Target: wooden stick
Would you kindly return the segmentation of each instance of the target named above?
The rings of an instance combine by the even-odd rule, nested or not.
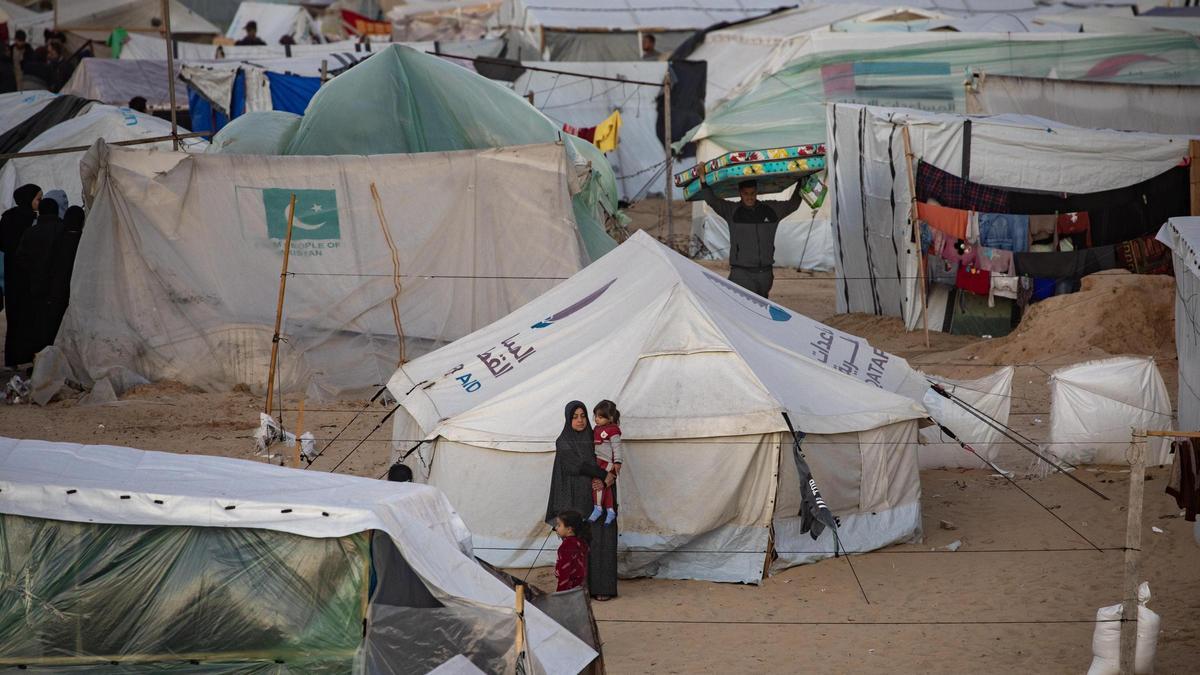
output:
[[[394,292],[390,300],[391,307],[399,345],[399,358],[397,368],[406,362],[405,338],[400,317],[400,312],[398,302],[403,289],[400,279],[400,265],[398,249],[393,241],[376,186],[372,181],[370,186],[377,213],[378,219],[386,242],[390,250],[392,259]]]
[[[1189,156],[1190,160],[1189,175],[1190,199],[1190,214],[1194,216],[1200,216],[1200,140],[1191,140],[1189,143]]]
[[[666,212],[667,236],[668,246],[674,249],[673,196],[673,158],[671,145],[672,137],[670,68],[668,63],[668,71],[663,84],[664,110],[664,146],[666,154],[665,190],[664,201]]]
[[[1132,435],[1132,442],[1130,458],[1130,480],[1125,549],[1121,631],[1120,636],[1120,670],[1123,675],[1133,675],[1138,621],[1138,591],[1144,483],[1145,452],[1147,445],[1147,433],[1134,431]]]
[[[913,166],[913,155],[909,127],[906,125],[901,128],[905,154],[906,170],[910,192],[910,221],[913,227],[915,244],[917,248],[919,261],[918,280],[920,287],[921,310],[925,336],[925,345],[928,349],[930,345],[927,306],[927,292],[925,256],[921,241],[917,211],[917,201],[916,184]]]
[[[290,245],[292,234],[296,203],[296,196],[293,192],[290,202],[286,234],[283,252],[283,257],[273,335],[265,407],[266,414],[270,415],[272,411],[272,399],[274,388],[274,379],[276,367],[283,305],[286,288],[286,282],[290,253]]]
[[[174,64],[173,45],[170,16],[170,0],[162,0],[161,4],[164,20],[167,56],[167,71],[169,98],[171,109],[171,131],[173,150],[177,152],[180,148],[178,135],[177,112],[174,78]],[[57,0],[54,4],[57,8]]]
[[[304,416],[305,400],[301,399],[298,408],[298,412],[295,433],[297,439],[294,447],[293,462],[293,466],[301,469],[301,453],[302,443],[300,436],[303,432]]]
[[[124,146],[139,145],[177,139],[183,139],[214,135],[213,131],[204,131],[200,132],[191,132],[174,136],[169,135],[120,141],[104,141],[108,146]],[[0,162],[18,158],[37,157],[88,151],[92,146],[87,146],[79,146],[22,152],[0,154]]]
[[[1174,431],[1169,430],[1165,431],[1145,431],[1144,435],[1148,437],[1184,438],[1200,438],[1200,431]]]
[[[515,608],[517,617],[516,650],[517,657],[519,661],[524,661],[525,643],[526,638],[525,631],[524,605],[525,595],[525,586],[522,584],[517,584],[515,588]],[[523,672],[529,672],[527,668]]]

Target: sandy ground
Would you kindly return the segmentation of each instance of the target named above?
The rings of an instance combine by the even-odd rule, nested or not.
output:
[[[867,598],[863,597],[845,558],[786,570],[755,586],[643,579],[622,581],[619,599],[595,605],[609,673],[779,672],[977,672],[1082,673],[1090,662],[1094,610],[1120,600],[1123,552],[1096,550],[1010,484],[983,471],[923,471],[921,488],[926,540],[852,558]],[[1154,355],[1173,395],[1176,383],[1170,279],[1114,275],[1087,279],[1082,293],[1041,303],[1012,336],[991,340],[933,333],[927,348],[922,333],[905,333],[897,320],[857,315],[835,316],[833,275],[780,269],[772,297],[783,305],[863,336],[932,373],[964,378],[981,376],[999,364],[1017,364],[1012,424],[1034,439],[1045,439],[1049,422],[1048,373],[1062,365],[1120,352]],[[203,393],[168,382],[133,390],[116,403],[90,406],[62,400],[45,407],[0,405],[0,435],[133,446],[145,449],[254,458],[250,436],[263,401],[247,392]],[[1200,643],[1200,550],[1171,499],[1164,495],[1165,468],[1148,469],[1143,527],[1142,575],[1155,593],[1150,606],[1163,616],[1157,663],[1159,673],[1194,672]],[[1019,483],[1101,549],[1123,547],[1129,474],[1113,466],[1084,469],[1077,475],[1112,499],[1105,502],[1061,476],[1029,477],[1030,458],[1014,447],[1001,456],[1002,463],[1017,471]],[[309,405],[302,425],[322,439],[338,438],[312,468],[379,477],[387,467],[389,426],[376,428],[386,409],[361,400]],[[655,229],[658,208],[649,203],[635,213],[635,224]],[[284,417],[289,428],[295,428],[298,400],[286,399]],[[538,569],[530,579],[550,586],[550,570]],[[677,232],[687,227],[683,209],[677,209]],[[943,548],[956,539],[963,545],[956,553]]]

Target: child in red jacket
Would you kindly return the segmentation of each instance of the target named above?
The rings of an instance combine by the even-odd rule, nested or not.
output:
[[[558,581],[556,591],[563,591],[586,585],[589,547],[588,540],[588,526],[580,513],[573,511],[565,511],[559,514],[555,522],[554,530],[561,538],[555,569],[555,575]]]
[[[595,406],[593,411],[595,420],[594,437],[596,461],[599,467],[612,475],[614,480],[619,475],[623,462],[623,456],[621,444],[621,431],[619,427],[620,414],[615,404],[608,400],[603,400]],[[588,519],[590,523],[595,521],[607,511],[604,525],[611,525],[617,517],[613,487],[598,479],[593,479],[594,508]]]

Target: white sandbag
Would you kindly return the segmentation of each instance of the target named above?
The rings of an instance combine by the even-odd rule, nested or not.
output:
[[[1120,675],[1120,642],[1121,624],[1118,620],[1122,618],[1123,608],[1121,604],[1099,608],[1096,617],[1097,622],[1093,636],[1093,659],[1087,675]],[[1149,675],[1153,673],[1157,639],[1161,620],[1159,615],[1145,606],[1151,596],[1148,582],[1143,582],[1138,588],[1138,620],[1134,664],[1134,672],[1138,675]]]

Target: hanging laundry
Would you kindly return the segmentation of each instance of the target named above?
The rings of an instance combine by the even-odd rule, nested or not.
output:
[[[1015,266],[1013,256],[1013,252],[1001,249],[984,247],[979,247],[977,254],[977,265],[981,268],[990,272],[994,275],[1015,275]]]
[[[1016,252],[1023,252],[1029,249],[1029,216],[1025,215],[986,213],[980,212],[978,216],[979,230],[979,242],[982,246]]]
[[[565,132],[583,139],[594,144],[594,139],[596,127],[580,128],[568,124],[564,124],[563,129]]]
[[[948,261],[941,257],[936,255],[930,255],[928,258],[928,281],[932,283],[954,286],[956,282],[958,265]]]
[[[1057,216],[1053,215],[1031,215],[1029,218],[1029,232],[1031,242],[1054,239],[1057,227]]]
[[[617,149],[619,139],[619,133],[622,122],[620,111],[613,111],[613,113],[596,127],[593,141],[594,145],[603,152],[609,152]]]
[[[971,182],[949,173],[923,161],[918,163],[917,176],[917,200],[922,201],[935,200],[943,205],[954,208],[994,213],[1004,213],[1009,211],[1008,198],[1008,191],[1003,189]]]
[[[1116,246],[1116,255],[1120,266],[1136,274],[1173,274],[1173,267],[1170,249],[1160,242],[1152,234],[1140,238],[1123,242]]]
[[[1087,211],[1082,212],[1072,212],[1059,214],[1056,221],[1056,230],[1059,235],[1085,234],[1085,247],[1091,247],[1091,234],[1090,219]]]
[[[1017,300],[1019,297],[1021,277],[992,274],[990,281],[989,307],[994,306],[994,297],[1002,297]]]
[[[1045,253],[1014,253],[1016,273],[1044,279],[1077,279],[1096,272],[1117,267],[1115,246],[1101,246],[1078,251]]]
[[[1177,506],[1185,511],[1185,520],[1195,522],[1197,513],[1200,509],[1200,444],[1193,438],[1172,443],[1174,458],[1165,492],[1175,498]]]
[[[972,265],[976,263],[979,248],[963,239],[954,239],[950,237],[944,237],[943,248],[938,252],[940,256],[949,262],[959,265]]]
[[[966,239],[967,229],[968,211],[932,204],[917,202],[918,218],[927,223],[933,228],[941,231],[957,239]]]
[[[1055,279],[1035,278],[1033,281],[1033,289],[1030,298],[1030,302],[1034,302],[1046,299],[1046,298],[1053,297],[1055,289]]]
[[[988,297],[990,289],[990,273],[977,267],[973,266],[962,265],[958,268],[956,277],[955,286],[960,289],[975,294]]]
[[[1007,211],[1028,214],[1055,214],[1075,212],[1087,212],[1089,216],[1091,242],[1093,246],[1110,245],[1156,232],[1169,217],[1188,215],[1190,211],[1188,180],[1189,167],[1176,167],[1158,176],[1131,186],[1100,192],[1071,195],[1009,191]]]

